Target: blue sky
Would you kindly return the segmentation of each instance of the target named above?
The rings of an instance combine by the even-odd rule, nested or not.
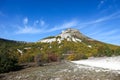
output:
[[[12,39],[13,40],[23,41],[34,42],[39,40],[45,37],[58,34],[63,30],[67,28],[75,28],[80,30],[80,32],[88,36],[97,40],[109,43],[114,44],[120,45],[120,0],[0,0],[0,38]]]

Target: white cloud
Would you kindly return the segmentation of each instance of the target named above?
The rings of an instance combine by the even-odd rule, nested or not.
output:
[[[40,25],[43,26],[45,25],[45,21],[44,20],[40,20]]]
[[[70,21],[72,22],[67,22],[61,25],[56,26],[48,30],[47,32],[50,32],[60,30],[73,27],[77,26],[77,22],[75,21]]]
[[[27,17],[23,19],[23,27],[18,27],[18,30],[14,33],[19,34],[34,34],[39,33],[43,30],[39,28],[37,28],[39,23],[39,21],[38,20],[34,21],[33,25],[29,25],[28,22],[28,18]]]
[[[92,35],[91,33],[90,35],[101,37],[102,37],[106,36],[104,37],[111,36],[114,34],[116,34],[120,31],[116,29],[112,30],[107,31],[109,30],[100,31],[99,29],[97,30],[95,30]]]
[[[37,20],[35,21],[33,26],[28,26],[28,24],[24,24],[24,27],[23,28],[21,27],[20,26],[16,32],[16,34],[39,34],[51,32],[64,29],[77,26],[77,22],[75,21],[67,22],[63,24],[59,25],[49,29],[46,28],[46,25],[44,21],[43,20],[40,22],[41,26],[44,26],[42,27],[41,28],[36,26],[35,23],[39,23],[39,21]]]
[[[120,40],[120,36],[118,35],[120,31],[120,30],[116,29],[109,29],[109,27],[106,27],[106,29],[102,29],[102,28],[95,29],[91,31],[88,32],[89,37],[93,38],[97,40],[109,43],[116,44],[118,45],[118,43],[116,43],[116,40]],[[92,33],[92,31],[93,31],[93,32]],[[119,42],[119,44],[120,44],[120,43]]]
[[[107,0],[101,0],[98,5],[97,8],[100,9],[105,2]]]
[[[31,34],[40,33],[41,31],[41,30],[36,28],[30,27],[25,27],[23,28],[19,28],[19,30],[15,33],[18,34]]]
[[[117,16],[120,16],[120,12],[116,12],[112,14],[107,16],[96,19],[88,22],[80,23],[78,25],[78,21],[72,21],[64,23],[60,25],[55,25],[55,26],[48,29],[46,26],[46,24],[44,20],[39,20],[41,21],[38,20],[34,21],[34,24],[29,26],[27,23],[28,23],[28,18],[24,18],[24,27],[19,29],[17,32],[17,33],[21,34],[25,33],[23,34],[27,33],[31,34],[29,33],[34,34],[32,33],[37,34],[35,33],[39,34],[37,33],[41,34],[45,32],[47,33],[50,32],[64,29],[69,28],[78,28],[82,29],[88,27],[86,26],[98,24],[112,19],[119,18],[120,18],[120,17]],[[91,32],[91,35],[97,34],[99,32],[95,33],[92,34]]]
[[[28,24],[28,18],[27,17],[23,19],[23,21],[24,25]]]
[[[109,25],[113,23],[110,23],[115,20],[115,19],[119,19],[120,17],[120,11],[117,12],[116,12],[110,15],[106,16],[96,19],[86,22],[85,22],[78,24],[78,29],[80,27],[81,30],[86,31],[88,31],[86,33],[88,36],[93,38],[104,42],[108,42],[111,43],[111,41],[114,45],[116,42],[115,41],[119,39],[120,39],[120,36],[118,35],[120,31],[119,29],[113,29],[115,28],[111,29],[111,26],[115,26],[113,25]],[[109,21],[109,23],[105,23],[108,21]],[[112,21],[110,21],[111,19]],[[94,27],[95,26],[97,27]]]
[[[44,27],[47,26],[47,25],[44,20],[41,19],[39,20],[34,21],[34,24],[32,25],[37,26],[43,27],[44,25]]]
[[[117,33],[118,32],[120,31],[118,30],[112,30],[108,32],[104,32],[99,35],[103,36],[110,36]]]
[[[34,23],[30,25],[29,23],[28,25],[28,18],[26,16],[23,20],[23,27],[18,27],[18,30],[14,33],[19,34],[33,34],[44,33],[44,30],[46,27],[47,26],[44,20],[37,20],[33,22]]]

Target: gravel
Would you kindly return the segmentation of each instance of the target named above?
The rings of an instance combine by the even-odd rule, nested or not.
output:
[[[46,66],[40,67],[33,67],[24,69],[19,71],[6,73],[2,74],[0,74],[0,80],[120,80],[120,74],[119,72],[100,68],[93,68],[89,66],[83,65],[79,65],[79,68],[77,67],[78,65],[75,64],[68,61],[64,61],[60,62],[56,62]]]

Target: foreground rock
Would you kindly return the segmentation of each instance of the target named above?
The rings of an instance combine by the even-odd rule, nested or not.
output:
[[[89,66],[80,65],[78,65],[82,67],[80,68],[81,67],[78,68],[76,64],[70,62],[64,61],[62,62],[56,63],[52,63],[52,64],[47,66],[41,67],[28,68],[20,71],[12,72],[8,73],[0,74],[0,80],[120,80],[120,74],[116,72],[102,69],[101,68],[91,69],[91,66],[89,69]]]

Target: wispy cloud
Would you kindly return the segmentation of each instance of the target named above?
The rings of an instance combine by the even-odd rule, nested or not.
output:
[[[111,30],[107,31],[109,30],[98,30],[100,29],[96,30],[92,33],[88,35],[101,37],[106,36],[110,36],[114,34],[118,34],[117,33],[120,31],[116,29]],[[114,36],[115,36],[116,35],[114,35]]]
[[[23,19],[23,22],[25,26],[28,22],[28,18],[27,17]]]
[[[100,9],[102,7],[106,0],[101,0],[98,5],[97,8]]]
[[[109,43],[117,44],[118,46],[118,43],[116,43],[116,40],[120,40],[120,38],[119,34],[120,30],[118,29],[113,29],[115,28],[111,29],[108,27],[105,28],[107,29],[103,29],[98,27],[98,29],[94,29],[90,31],[89,31],[87,35],[90,37],[94,38],[94,39],[98,40]],[[120,43],[119,42],[119,44],[120,44]]]
[[[75,22],[75,20],[67,22],[66,22],[62,24],[54,25],[56,26],[49,28],[44,26],[48,25],[47,24],[44,20],[40,19],[41,20],[35,20],[33,23],[33,25],[28,25],[28,18],[24,18],[24,24],[23,22],[24,26],[25,27],[21,27],[15,32],[18,34],[40,34],[52,32],[59,30],[62,30],[68,28],[75,28],[82,29],[86,29],[86,30],[90,28],[90,25],[101,24],[103,22],[114,19],[119,18],[120,18],[120,12],[116,12],[110,15],[106,16],[93,20],[87,22],[79,23],[80,22],[76,20]],[[89,34],[91,36],[97,37],[97,36],[101,37],[102,36],[109,36],[116,33],[117,32],[118,32],[117,30],[113,30],[108,32],[109,31],[105,32],[98,29],[100,28],[97,27],[98,30],[91,31]],[[89,26],[89,28],[86,28],[86,26]]]
[[[77,22],[75,21],[69,21],[71,22],[67,22],[60,25],[54,27],[46,31],[48,32],[57,31],[55,30],[60,30],[73,27],[77,26]]]
[[[19,28],[19,30],[15,32],[18,34],[33,34],[41,32],[41,30],[36,28],[30,27],[26,27],[22,28]]]
[[[119,32],[120,31],[115,29],[107,32],[108,31],[105,32],[103,32],[99,35],[102,36],[110,36]]]
[[[81,30],[81,28],[84,28],[90,25],[94,25],[92,24],[96,25],[94,24],[99,24],[103,22],[108,21],[113,19],[120,18],[120,11],[116,12],[107,16],[102,17],[97,19],[86,22],[81,23],[77,25]],[[79,26],[80,26],[81,27],[79,27]]]
[[[44,20],[42,19],[34,21],[34,26],[39,26],[37,25],[41,26],[45,26],[46,24]]]
[[[14,33],[19,34],[34,34],[39,33],[43,30],[39,28],[37,28],[37,24],[40,22],[37,20],[32,24],[34,25],[29,25],[28,23],[29,19],[27,17],[23,19],[23,27],[18,26],[18,30]],[[39,26],[38,25],[38,27],[39,27]]]
[[[51,32],[64,29],[77,26],[77,21],[72,21],[64,23],[60,25],[55,25],[55,27],[52,27],[48,29],[46,26],[47,26],[46,22],[43,20],[38,20],[34,21],[33,25],[29,25],[27,24],[28,22],[28,18],[24,18],[23,22],[24,26],[22,27],[18,27],[18,30],[14,33],[19,34],[39,34]]]
[[[45,21],[41,19],[40,21],[40,25],[43,26],[45,25]]]
[[[118,35],[120,31],[119,29],[113,27],[116,26],[110,22],[114,21],[117,22],[118,25],[118,22],[117,21],[119,20],[120,16],[120,11],[119,11],[117,12],[116,12],[107,16],[106,16],[96,19],[86,22],[81,23],[77,25],[80,30],[87,31],[85,32],[87,35],[88,36],[98,40],[105,42],[113,43],[114,44],[119,44],[115,42],[115,41],[119,39],[120,39],[120,36]]]

